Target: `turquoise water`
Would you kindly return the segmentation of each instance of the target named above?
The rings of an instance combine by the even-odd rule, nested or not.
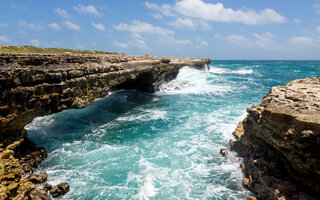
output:
[[[249,192],[241,186],[242,173],[239,168],[240,160],[230,153],[227,158],[220,156],[219,151],[232,137],[232,133],[238,122],[244,118],[246,108],[259,102],[272,86],[281,85],[291,80],[308,77],[320,76],[320,62],[312,61],[212,61],[209,70],[201,71],[186,67],[181,69],[177,79],[163,85],[159,92],[152,94],[129,90],[114,91],[107,97],[96,100],[94,104],[83,109],[66,111],[53,115],[34,119],[32,123],[26,126],[31,139],[48,150],[48,157],[40,166],[36,172],[46,171],[49,176],[49,183],[56,184],[66,181],[70,184],[72,190],[60,199],[215,199],[227,200],[234,199],[245,199]]]

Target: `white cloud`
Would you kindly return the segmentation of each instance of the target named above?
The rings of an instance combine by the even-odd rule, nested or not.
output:
[[[174,26],[176,28],[184,28],[195,29],[197,25],[190,19],[186,19],[178,18],[176,20],[168,23],[168,25]]]
[[[199,48],[200,48],[209,46],[206,40],[201,39],[203,38],[200,38],[196,39],[196,46],[194,47]]]
[[[129,41],[129,45],[132,47],[144,50],[148,50],[149,49],[146,44],[146,43],[141,35],[137,33],[132,33],[130,37],[131,40]]]
[[[175,33],[172,30],[166,29],[156,26],[154,26],[148,23],[137,21],[139,20],[134,20],[136,21],[133,21],[132,25],[121,23],[118,25],[113,27],[117,30],[126,31],[128,31],[134,33],[143,33],[147,34],[164,35],[162,36],[171,35]]]
[[[184,46],[193,44],[191,40],[185,39],[178,39],[176,38],[172,35],[169,35],[165,36],[158,36],[156,40],[157,41],[161,44],[163,44],[171,46],[177,48],[183,47]]]
[[[164,5],[158,6],[157,4],[148,2],[145,2],[145,4],[147,8],[155,10],[161,13],[165,16],[176,16],[176,15],[172,9],[171,5],[167,4],[162,4]]]
[[[296,17],[293,21],[296,23],[301,23],[301,20],[297,18]]]
[[[80,30],[80,26],[79,25],[74,23],[70,21],[65,21],[64,24],[66,28],[70,30],[74,30],[79,31]]]
[[[210,26],[207,22],[203,21],[201,21],[200,24],[201,29],[204,30],[212,30],[213,29],[212,26]]]
[[[59,16],[63,18],[70,19],[71,18],[71,14],[69,14],[66,10],[62,9],[59,7],[57,8],[53,11],[59,15]]]
[[[113,41],[113,45],[118,47],[126,49],[129,48],[127,44],[115,41],[114,43]]]
[[[0,35],[0,41],[6,43],[11,43],[11,40],[7,37],[3,35]]]
[[[21,21],[20,20],[19,25],[23,27],[27,27],[34,30],[45,30],[45,27],[41,25],[38,23],[29,23],[25,21]]]
[[[96,16],[102,16],[102,14],[98,11],[94,5],[83,6],[82,4],[78,4],[78,5],[73,7],[73,9],[77,11],[78,12],[90,14],[92,14]]]
[[[0,28],[3,28],[9,26],[7,24],[3,22],[4,23],[0,23]]]
[[[102,31],[106,31],[106,30],[103,24],[99,23],[92,23],[92,26],[98,30]]]
[[[318,41],[310,37],[300,36],[296,36],[291,38],[290,37],[289,44],[297,48],[301,48],[317,46],[317,43]]]
[[[319,25],[316,29],[320,34],[320,27]]]
[[[29,43],[33,46],[38,46],[38,48],[41,44],[41,42],[35,39],[31,40]]]
[[[156,19],[163,19],[163,16],[161,14],[157,13],[153,14],[153,17]]]
[[[236,35],[234,34],[230,35],[226,38],[227,40],[228,41],[235,44],[239,46],[253,48],[259,48],[268,49],[270,50],[279,48],[280,47],[276,45],[273,39],[274,39],[274,35],[272,33],[266,32],[267,33],[260,34],[254,33],[249,36],[251,37],[247,37],[240,35]]]
[[[56,30],[61,30],[61,27],[56,23],[50,23],[48,26],[53,29]]]
[[[263,24],[276,23],[281,23],[285,21],[285,18],[274,10],[269,8],[267,8],[259,12],[251,9],[246,9],[234,10],[230,8],[225,8],[222,3],[206,3],[201,0],[180,0],[173,5],[169,5],[165,4],[161,6],[153,3],[146,2],[146,6],[151,9],[155,10],[167,16],[174,16],[178,14],[191,18],[195,18],[206,21],[213,21],[230,23],[231,22],[237,22],[246,24],[251,25]]]
[[[250,39],[247,38],[241,35],[231,34],[233,35],[229,35],[227,38],[228,41],[235,44],[239,46],[252,47],[253,47],[253,45]]]

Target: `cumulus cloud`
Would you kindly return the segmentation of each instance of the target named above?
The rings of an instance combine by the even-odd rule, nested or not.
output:
[[[102,15],[97,9],[94,5],[91,5],[85,6],[81,4],[77,4],[79,5],[73,7],[74,10],[78,12],[90,14],[97,16],[102,16]]]
[[[3,35],[0,35],[0,41],[4,43],[11,43],[11,40],[7,37]]]
[[[317,40],[310,37],[300,36],[296,36],[289,39],[289,44],[297,48],[313,47],[318,45],[318,41]]]
[[[137,33],[132,33],[130,37],[131,40],[129,41],[129,45],[132,47],[139,49],[146,50],[150,49],[148,48],[146,43],[141,35]]]
[[[106,30],[103,24],[99,23],[92,23],[92,26],[98,30],[102,31],[106,31]]]
[[[171,5],[169,4],[164,4],[160,6],[154,3],[146,2],[145,3],[146,7],[150,9],[152,9],[161,13],[166,16],[176,16],[176,15],[173,10]]]
[[[121,23],[118,25],[113,27],[117,30],[126,31],[128,31],[132,33],[143,33],[147,34],[164,35],[162,36],[171,35],[175,33],[171,30],[156,26],[154,26],[148,23],[137,21],[139,20],[135,20],[132,24]]]
[[[129,48],[127,44],[125,43],[123,43],[115,41],[114,43],[113,41],[113,45],[118,47],[126,49]]]
[[[74,23],[70,21],[65,21],[64,24],[67,29],[72,30],[80,31],[80,26],[79,25]]]
[[[184,28],[195,29],[197,25],[190,19],[187,19],[177,18],[173,21],[168,23],[168,25],[174,26],[176,28]]]
[[[56,23],[50,23],[48,26],[53,29],[56,30],[61,30],[61,27]]]
[[[316,29],[320,34],[320,27],[319,25]]]
[[[233,34],[228,36],[227,36],[226,40],[230,42],[239,46],[253,48],[273,49],[279,48],[278,47],[273,40],[274,36],[272,33],[267,32],[265,33],[260,34],[254,33],[252,34],[247,37],[240,35]]]
[[[3,28],[8,26],[5,22],[1,22],[3,23],[0,23],[0,28]]]
[[[243,23],[249,25],[265,24],[274,23],[281,23],[285,21],[285,17],[281,15],[274,10],[269,8],[267,8],[258,12],[254,10],[250,9],[246,9],[234,10],[230,8],[225,8],[222,3],[206,3],[201,0],[180,0],[173,5],[165,4],[160,6],[156,4],[147,2],[145,4],[148,8],[152,9],[161,13],[166,16],[171,16],[182,15],[189,18],[194,18],[206,21],[227,22],[225,23],[236,22]]]
[[[59,15],[59,16],[63,18],[70,19],[71,18],[71,14],[69,14],[66,10],[62,9],[59,7],[55,9],[54,12]]]
[[[29,28],[35,30],[45,30],[45,27],[41,25],[38,23],[29,23],[25,21],[20,21],[19,24],[20,26]]]

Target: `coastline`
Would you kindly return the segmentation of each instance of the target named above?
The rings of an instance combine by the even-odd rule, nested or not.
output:
[[[47,156],[44,148],[39,148],[28,139],[27,133],[24,129],[25,125],[31,122],[33,118],[55,113],[69,108],[82,108],[93,103],[95,99],[107,96],[110,88],[125,89],[135,89],[150,92],[155,92],[163,82],[169,81],[176,77],[180,68],[186,65],[201,68],[205,65],[210,63],[210,59],[184,58],[168,58],[145,56],[130,56],[121,54],[101,55],[84,55],[69,53],[65,54],[0,54],[1,62],[1,91],[2,95],[1,104],[1,118],[0,129],[1,148],[0,156],[3,162],[1,173],[1,189],[0,194],[5,198],[17,199],[30,198],[47,198],[46,189],[54,198],[69,191],[69,186],[64,183],[52,186],[47,183],[45,175],[31,175],[35,169]],[[42,183],[44,189],[37,188],[35,183]],[[35,182],[33,176],[38,177]]]

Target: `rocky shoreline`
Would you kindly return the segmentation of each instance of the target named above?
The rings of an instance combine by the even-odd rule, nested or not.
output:
[[[243,180],[243,185],[256,194],[258,199],[269,200],[277,199],[282,200],[312,200],[319,199],[320,193],[320,110],[320,78],[310,78],[306,79],[299,79],[288,83],[284,86],[273,87],[270,91],[263,99],[259,105],[254,105],[247,109],[248,116],[238,125],[233,134],[236,140],[228,144],[231,150],[237,152],[239,156],[243,158],[243,162],[240,166],[246,177]],[[248,199],[256,199],[256,197],[248,197]],[[223,149],[220,154],[226,154]]]
[[[176,77],[180,68],[186,65],[201,68],[210,63],[210,59],[190,58],[168,58],[144,56],[132,56],[121,54],[99,55],[90,55],[66,53],[67,54],[0,54],[0,171],[0,199],[48,199],[58,197],[69,191],[69,184],[61,183],[52,187],[47,181],[47,174],[44,172],[40,174],[33,174],[34,171],[47,155],[45,149],[37,147],[33,142],[28,140],[27,131],[23,128],[36,117],[52,114],[66,109],[77,108],[82,108],[93,103],[94,99],[106,96],[111,88],[124,89],[135,89],[150,92],[156,91],[163,82],[171,80]]]

